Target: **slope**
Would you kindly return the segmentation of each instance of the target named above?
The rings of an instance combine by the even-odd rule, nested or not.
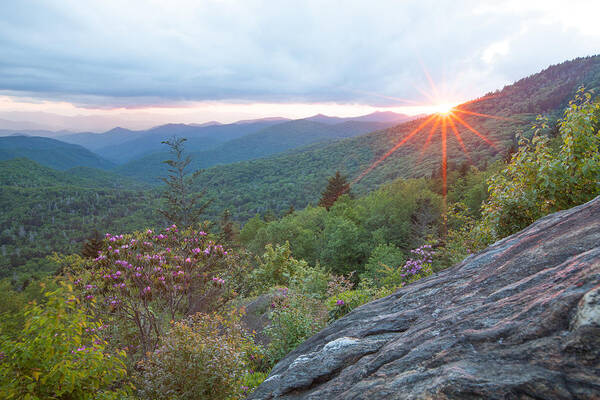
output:
[[[224,208],[228,208],[241,221],[270,209],[278,214],[293,205],[297,209],[316,202],[326,183],[326,179],[338,170],[352,178],[357,177],[424,122],[424,118],[397,125],[392,128],[327,144],[319,144],[281,154],[273,157],[210,168],[200,175],[198,190],[205,189],[214,200],[210,215],[215,216]],[[472,102],[461,105],[462,109],[471,113],[487,114],[504,117],[508,119],[486,118],[471,114],[461,114],[462,120],[495,143],[493,148],[464,126],[457,126],[470,155],[465,156],[460,145],[452,133],[448,129],[448,160],[457,163],[467,161],[480,166],[503,156],[513,143],[516,132],[528,132],[537,114],[544,114],[552,118],[557,118],[581,84],[589,89],[600,88],[600,55],[572,60],[549,68]],[[415,177],[429,175],[440,168],[441,152],[441,136],[439,127],[434,132],[427,150],[423,150],[430,128],[413,137],[370,172],[352,188],[356,193],[365,192],[399,177]]]
[[[249,398],[257,400],[348,399],[457,399],[596,399],[600,397],[597,365],[600,358],[600,286],[600,197],[586,204],[545,217],[519,233],[499,241],[485,250],[448,269],[403,287],[393,294],[358,307],[303,343],[275,366],[269,376]]]
[[[24,158],[0,161],[0,253],[0,277],[8,276],[13,268],[56,251],[68,253],[79,252],[83,241],[95,229],[101,232],[116,230],[130,231],[161,224],[161,220],[155,211],[159,195],[145,186],[108,172],[86,167],[78,167],[64,171],[55,170]]]
[[[81,145],[116,163],[121,164],[152,153],[164,151],[165,147],[161,142],[174,136],[184,137],[188,139],[188,148],[193,151],[207,150],[223,142],[256,132],[267,127],[281,123],[281,120],[260,120],[252,122],[237,124],[199,126],[182,124],[168,124],[141,131],[134,131],[122,128],[115,128],[102,134],[90,133],[80,133],[58,137],[63,141]]]
[[[193,160],[192,169],[205,168],[220,164],[226,164],[263,157],[319,142],[328,142],[338,139],[351,137],[391,126],[393,123],[360,121],[349,121],[333,124],[320,123],[305,119],[301,119],[281,123],[218,145],[209,150],[201,151],[193,151],[197,148],[193,141],[187,140],[186,147],[190,152]],[[165,174],[167,168],[161,161],[169,158],[169,154],[165,152],[151,154],[118,167],[114,170],[121,174],[150,182],[157,182],[157,177]]]
[[[5,160],[17,158],[28,158],[48,167],[63,170],[78,166],[90,167],[104,169],[112,168],[114,164],[108,161],[86,149],[81,146],[75,145],[44,137],[16,136],[9,136],[7,137],[0,137],[0,160]]]

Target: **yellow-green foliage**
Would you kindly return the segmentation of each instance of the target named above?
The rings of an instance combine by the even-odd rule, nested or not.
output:
[[[269,373],[263,372],[252,372],[244,376],[242,382],[242,392],[251,392],[263,382],[267,377]]]
[[[270,244],[265,245],[265,254],[258,259],[259,265],[251,274],[252,285],[257,293],[263,292],[267,289],[274,286],[289,286],[290,282],[294,275],[300,271],[305,271],[308,267],[307,263],[303,260],[297,260],[292,257],[289,242],[286,242],[282,245],[278,245],[274,246]]]
[[[592,100],[592,95],[581,89],[570,103],[558,125],[560,137],[554,142],[544,132],[548,129],[543,118],[541,125],[536,126],[532,138],[521,137],[519,149],[510,162],[504,169],[489,180],[490,197],[483,207],[483,218],[474,231],[484,244],[517,232],[544,215],[580,204],[591,199],[600,193],[600,102]]]
[[[138,377],[139,396],[144,399],[167,400],[187,399],[192,400],[220,400],[241,398],[247,389],[243,379],[248,373],[248,353],[252,352],[253,344],[243,331],[237,320],[231,316],[197,314],[184,321],[174,323],[169,331],[161,339],[160,346],[145,360],[140,362],[141,372]]]
[[[47,300],[43,305],[31,304],[26,307],[24,313],[26,320],[24,327],[17,338],[2,337],[0,347],[0,399],[122,399],[128,395],[124,385],[120,390],[118,385],[127,375],[122,353],[110,353],[106,350],[105,343],[98,334],[102,328],[102,323],[91,319],[80,307],[70,288],[66,286],[58,290],[46,293]]]
[[[340,318],[351,311],[355,308],[367,303],[375,298],[373,290],[359,289],[355,290],[349,290],[338,294],[327,299],[327,306],[329,314],[329,320],[333,321]]]
[[[395,285],[395,283],[389,281],[389,275],[388,271],[393,270],[405,263],[406,257],[403,251],[393,244],[381,244],[374,249],[365,266],[365,272],[361,275],[361,279],[368,279],[374,283],[377,287],[390,286],[390,284]]]
[[[291,293],[284,291],[281,296],[277,297],[272,304],[271,323],[266,331],[271,340],[267,350],[268,361],[273,365],[311,336],[316,333],[325,326],[327,318],[326,309],[322,302],[308,296],[296,293]]]

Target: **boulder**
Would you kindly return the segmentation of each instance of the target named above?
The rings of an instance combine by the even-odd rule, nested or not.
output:
[[[402,288],[394,294],[359,307],[305,342],[276,365],[265,382],[251,395],[253,399],[581,399],[600,399],[600,197],[586,204],[545,217],[524,230],[500,241],[481,252],[446,270]]]

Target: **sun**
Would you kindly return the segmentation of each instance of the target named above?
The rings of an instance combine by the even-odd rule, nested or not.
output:
[[[467,132],[472,133],[488,145],[498,151],[496,144],[476,128],[471,125],[466,117],[472,118],[477,117],[502,120],[514,121],[512,118],[492,115],[472,111],[467,106],[498,96],[494,95],[483,96],[477,99],[460,104],[448,102],[449,96],[440,96],[436,86],[424,67],[423,71],[431,87],[431,93],[416,88],[429,100],[429,105],[425,106],[431,114],[426,115],[418,120],[418,125],[408,133],[404,134],[398,142],[384,154],[375,160],[352,181],[351,185],[356,184],[369,173],[401,147],[420,133],[427,135],[420,153],[422,157],[425,151],[432,142],[434,135],[439,134],[441,145],[442,196],[445,204],[447,192],[448,144],[448,136],[453,136],[468,159],[472,162],[469,150],[463,140],[462,135]],[[387,98],[404,102],[413,102],[410,100],[402,99],[386,96],[382,96]]]
[[[433,108],[437,114],[446,115],[450,114],[454,108],[454,105],[449,103],[441,103],[433,106]]]

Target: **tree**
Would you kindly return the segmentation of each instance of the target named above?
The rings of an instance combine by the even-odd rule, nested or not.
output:
[[[341,195],[346,194],[350,194],[350,184],[347,182],[346,177],[342,176],[338,170],[335,175],[329,179],[327,187],[323,193],[319,202],[318,205],[324,207],[328,210],[337,200]]]
[[[581,88],[570,103],[558,124],[560,136],[553,138],[549,137],[547,121],[540,117],[542,124],[534,128],[533,138],[521,137],[518,150],[504,169],[490,178],[489,183],[490,196],[482,208],[483,219],[476,228],[475,234],[480,237],[483,245],[514,233],[522,229],[544,215],[581,204],[592,199],[600,193],[600,102],[592,100],[592,95]]]
[[[288,210],[284,215],[285,216],[291,215],[294,214],[295,210],[293,203]]]
[[[222,242],[229,243],[233,242],[237,238],[237,233],[232,220],[231,219],[231,214],[229,210],[225,209],[221,217],[220,224],[220,228],[221,232],[220,235],[220,239]]]
[[[98,256],[98,252],[102,249],[103,241],[98,231],[95,229],[93,235],[85,241],[82,248],[81,255],[86,258],[95,258]]]
[[[200,171],[193,172],[189,180],[187,169],[191,161],[190,156],[184,156],[184,146],[185,138],[174,137],[161,143],[170,146],[170,151],[174,158],[163,162],[170,166],[169,175],[165,178],[161,178],[168,188],[165,190],[166,204],[166,208],[159,211],[169,222],[178,226],[184,228],[197,224],[200,220],[200,217],[210,203],[210,199],[199,206],[199,202],[204,196],[206,192],[192,193],[191,186],[200,173]]]

